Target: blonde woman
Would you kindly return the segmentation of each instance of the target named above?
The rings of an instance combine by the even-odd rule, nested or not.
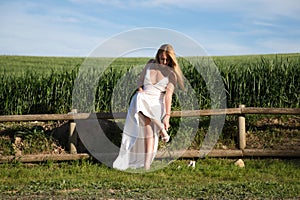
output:
[[[169,122],[171,109],[172,97],[177,82],[181,88],[184,88],[182,72],[177,62],[176,56],[173,47],[168,44],[163,44],[158,50],[156,54],[155,59],[151,59],[146,65],[142,72],[139,79],[137,92],[133,97],[130,104],[127,115],[123,132],[121,146],[119,154],[112,167],[122,170],[129,168],[139,168],[143,167],[147,170],[149,169],[157,151],[158,145],[158,138],[161,137],[164,142],[167,142],[171,139],[167,132],[170,126]]]

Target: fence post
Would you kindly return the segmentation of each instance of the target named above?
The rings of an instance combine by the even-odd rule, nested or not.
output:
[[[76,145],[77,147],[77,132],[75,131],[76,125],[76,124],[73,119],[70,123],[69,136],[68,144],[70,153],[72,154],[76,154],[77,152]],[[77,109],[72,109],[71,113],[68,114],[72,114],[77,113]]]
[[[239,148],[242,150],[244,150],[246,146],[246,129],[245,116],[246,115],[242,114],[238,116],[238,120],[239,134]],[[239,105],[240,110],[241,109],[245,108],[245,105]]]

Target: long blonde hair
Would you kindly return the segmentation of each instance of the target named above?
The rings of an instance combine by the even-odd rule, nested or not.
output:
[[[159,62],[159,55],[165,52],[170,59],[171,59],[168,65],[168,66],[172,67],[175,72],[177,77],[177,81],[181,89],[184,89],[184,84],[183,75],[179,65],[177,61],[175,53],[173,47],[169,44],[163,44],[159,49],[156,54],[155,59],[158,64]]]

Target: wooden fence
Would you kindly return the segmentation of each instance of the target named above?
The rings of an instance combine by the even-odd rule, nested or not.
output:
[[[171,117],[195,117],[202,116],[225,115],[238,115],[238,126],[239,150],[214,150],[209,153],[208,156],[213,157],[228,157],[259,156],[292,157],[300,157],[300,152],[296,151],[268,150],[263,150],[245,149],[246,145],[246,120],[245,115],[250,114],[263,114],[300,115],[300,108],[266,108],[246,107],[240,104],[239,108],[232,108],[220,109],[204,110],[182,111],[171,111]],[[49,155],[43,156],[29,156],[18,159],[21,161],[27,162],[38,161],[43,161],[48,158],[54,160],[62,160],[86,158],[88,154],[77,154],[76,146],[77,142],[77,136],[74,130],[75,130],[76,125],[74,120],[103,119],[122,119],[126,117],[126,112],[112,113],[97,113],[93,114],[89,113],[78,113],[73,109],[71,113],[65,114],[45,114],[23,115],[10,115],[0,116],[0,122],[44,121],[51,121],[70,120],[69,142],[68,144],[71,155],[67,155],[63,158],[61,157],[57,159],[53,156]],[[185,153],[180,152],[174,153],[185,157],[199,157],[199,151],[195,150],[191,151],[185,151]],[[14,159],[14,156],[4,158],[0,158],[0,162],[8,161]]]

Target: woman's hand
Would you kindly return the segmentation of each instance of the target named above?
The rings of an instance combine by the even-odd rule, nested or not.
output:
[[[141,88],[143,87],[139,87],[137,90],[137,92],[140,92],[138,93],[145,91]]]
[[[166,115],[163,120],[164,127],[167,132],[170,126],[169,122],[170,116],[168,115]]]

